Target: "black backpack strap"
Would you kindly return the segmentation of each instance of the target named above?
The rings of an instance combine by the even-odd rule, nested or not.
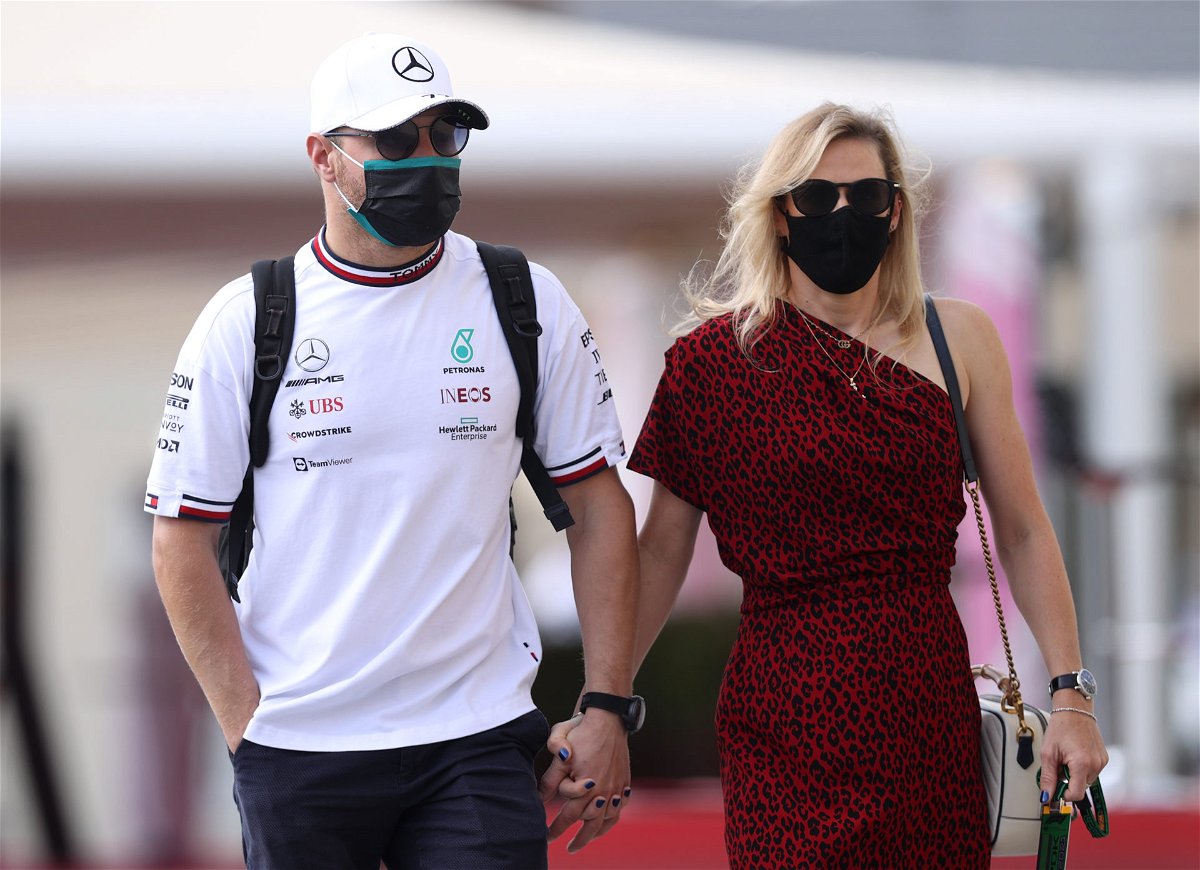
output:
[[[259,468],[265,463],[269,449],[268,422],[269,414],[280,385],[292,344],[295,324],[295,290],[294,257],[286,257],[277,261],[265,260],[256,262],[252,268],[256,306],[254,383],[250,403],[250,447],[251,465]]]
[[[520,387],[520,395],[515,432],[523,441],[521,466],[545,513],[557,532],[575,524],[568,508],[534,449],[534,421],[533,408],[536,397],[538,361],[537,340],[543,331],[536,318],[536,299],[527,259],[519,249],[506,246],[495,246],[476,241],[477,247],[488,275],[495,306],[516,370]]]
[[[269,449],[268,421],[270,412],[281,382],[294,336],[296,296],[293,256],[277,260],[259,260],[251,268],[256,309],[254,342],[255,346],[254,379],[250,401],[249,463],[240,492],[231,510],[226,542],[222,542],[224,578],[231,597],[238,602],[237,584],[248,563],[253,531],[253,470],[265,463]]]
[[[964,477],[969,484],[978,481],[978,474],[974,461],[965,418],[965,414],[959,385],[954,365],[932,296],[925,294],[926,321],[941,368],[952,405],[956,423],[964,466]]]

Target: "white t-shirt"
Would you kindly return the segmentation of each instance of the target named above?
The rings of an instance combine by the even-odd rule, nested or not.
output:
[[[425,259],[396,272],[377,272],[339,260],[323,246],[323,233],[296,254],[297,316],[292,351],[269,419],[270,451],[265,465],[255,470],[255,541],[236,610],[245,646],[263,697],[245,736],[264,745],[290,749],[334,751],[391,748],[456,738],[491,728],[533,709],[530,691],[541,654],[538,630],[509,556],[509,490],[519,471],[521,444],[514,434],[519,386],[482,263],[472,240],[450,232]],[[146,510],[157,515],[226,522],[248,463],[249,398],[253,383],[254,300],[251,278],[245,276],[225,286],[206,306],[185,342],[172,377],[147,491]],[[593,334],[552,273],[531,263],[540,325],[535,447],[556,484],[567,485],[614,466],[626,453]]]

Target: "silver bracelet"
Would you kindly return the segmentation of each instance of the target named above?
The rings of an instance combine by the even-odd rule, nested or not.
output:
[[[1086,710],[1072,707],[1055,707],[1050,710],[1051,713],[1068,712],[1078,713],[1086,716],[1090,718],[1094,721],[1097,721],[1096,716],[1092,713]]]

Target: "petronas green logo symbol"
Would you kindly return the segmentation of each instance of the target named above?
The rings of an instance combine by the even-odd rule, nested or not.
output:
[[[473,359],[474,352],[470,342],[475,330],[468,328],[463,328],[457,332],[451,348],[451,354],[453,358],[457,363],[464,364],[469,362]]]

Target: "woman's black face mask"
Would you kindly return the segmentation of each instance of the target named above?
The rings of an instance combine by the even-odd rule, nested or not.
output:
[[[851,294],[865,286],[878,269],[890,240],[890,213],[899,185],[882,179],[864,179],[850,183],[837,183],[812,178],[788,194],[802,216],[789,215],[780,203],[790,233],[783,249],[801,271],[821,289],[839,295]],[[848,189],[848,205],[833,211],[843,187]]]

